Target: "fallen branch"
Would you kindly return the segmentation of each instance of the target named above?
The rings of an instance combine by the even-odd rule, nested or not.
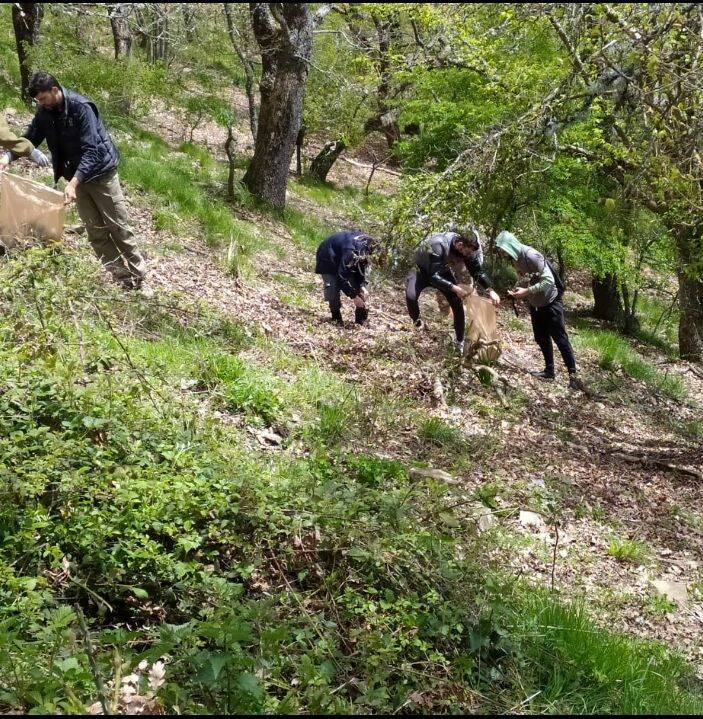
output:
[[[699,480],[703,481],[703,472],[698,471],[690,468],[672,464],[659,460],[648,457],[639,457],[619,452],[613,452],[610,456],[630,463],[650,465],[666,471],[671,471],[691,476]]]

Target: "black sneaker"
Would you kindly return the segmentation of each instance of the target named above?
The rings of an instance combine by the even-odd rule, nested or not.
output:
[[[555,374],[546,370],[541,371],[530,371],[530,375],[537,378],[550,381],[555,379]]]

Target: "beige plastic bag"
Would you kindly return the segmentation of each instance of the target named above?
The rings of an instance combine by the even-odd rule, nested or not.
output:
[[[489,362],[497,360],[501,353],[497,327],[497,320],[495,307],[491,301],[474,293],[464,300],[467,317],[467,355],[479,362]],[[477,342],[488,343],[496,343],[486,346],[477,346]]]
[[[0,174],[0,241],[7,246],[13,246],[18,239],[35,238],[42,240],[60,240],[64,230],[64,197],[62,193],[25,177],[4,172]]]

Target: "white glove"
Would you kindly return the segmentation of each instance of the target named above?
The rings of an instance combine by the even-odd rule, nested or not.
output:
[[[37,148],[36,148],[30,153],[29,157],[34,163],[41,167],[45,168],[50,166],[50,162],[46,155]]]

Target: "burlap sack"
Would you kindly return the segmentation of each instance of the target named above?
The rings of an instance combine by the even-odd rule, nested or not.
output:
[[[498,343],[499,337],[497,327],[497,319],[495,307],[491,301],[474,293],[464,300],[467,321],[466,338],[466,355],[479,362],[489,362],[497,360],[501,353],[500,345]],[[478,347],[477,342],[497,343],[487,346]]]
[[[35,238],[42,240],[58,240],[62,237],[64,229],[64,198],[63,194],[42,184],[21,176],[3,172],[0,176],[0,241],[10,248],[18,239]]]

